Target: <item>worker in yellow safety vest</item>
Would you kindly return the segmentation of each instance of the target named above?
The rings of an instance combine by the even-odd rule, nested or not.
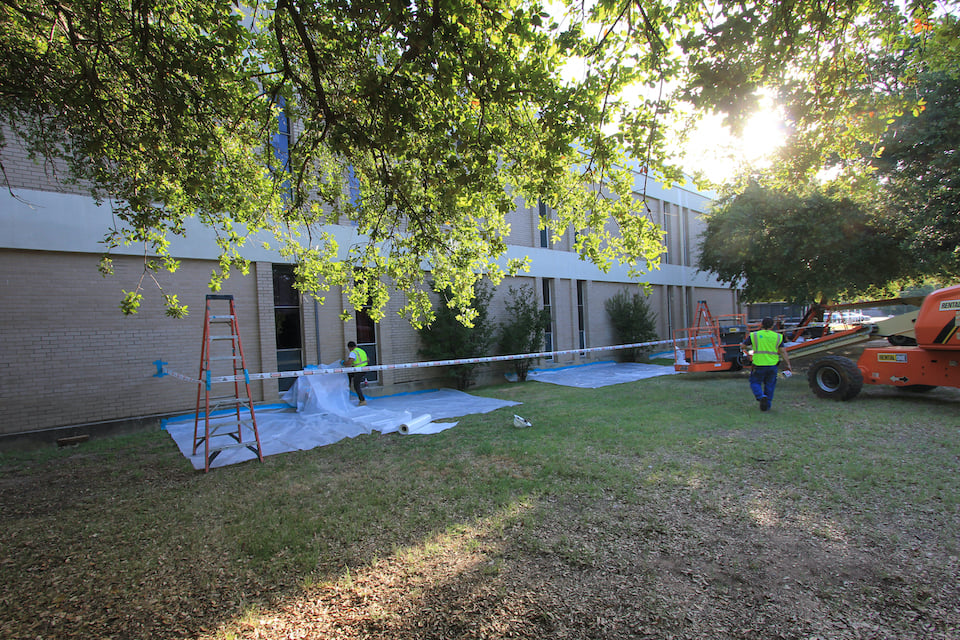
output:
[[[760,411],[767,411],[771,408],[776,384],[780,359],[784,362],[786,371],[792,372],[792,368],[785,348],[783,335],[772,330],[773,324],[772,318],[763,318],[761,325],[762,329],[750,333],[742,345],[752,351],[752,369],[749,380],[751,390],[759,404]]]
[[[355,342],[349,341],[347,345],[349,352],[347,357],[343,364],[346,367],[364,367],[368,366],[368,357],[364,349],[357,346]],[[348,373],[349,384],[352,386],[359,399],[358,406],[366,406],[365,397],[362,390],[362,386],[365,379],[365,372],[359,372]]]

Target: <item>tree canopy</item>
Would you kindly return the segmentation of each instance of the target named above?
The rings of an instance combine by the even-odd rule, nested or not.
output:
[[[897,240],[882,230],[871,207],[859,203],[849,195],[826,190],[813,190],[800,194],[752,182],[745,190],[720,200],[707,216],[698,267],[713,272],[722,280],[741,287],[744,301],[784,300],[795,303],[817,302],[824,304],[860,294],[879,294],[883,284],[893,281],[902,275],[904,268]]]
[[[907,46],[912,29],[933,41],[955,25],[933,19],[934,2],[916,0],[902,13],[898,4],[881,0],[769,3],[601,0],[587,5],[570,0],[553,16],[536,0],[456,0],[413,2],[273,0],[248,6],[197,0],[62,0],[0,1],[0,123],[0,163],[11,135],[20,139],[34,157],[67,166],[67,178],[113,204],[116,227],[106,230],[108,246],[141,242],[170,269],[177,268],[168,244],[192,216],[217,232],[221,260],[212,287],[233,269],[245,269],[244,245],[254,233],[271,233],[281,254],[297,262],[298,288],[319,295],[332,287],[344,287],[352,304],[378,317],[394,289],[405,294],[403,312],[415,325],[432,318],[424,262],[438,287],[451,289],[450,305],[469,323],[474,285],[483,276],[494,282],[524,265],[501,263],[509,230],[505,217],[521,201],[544,200],[558,215],[548,223],[554,235],[577,229],[576,251],[606,269],[615,261],[632,266],[636,277],[659,265],[660,235],[634,193],[626,159],[633,158],[667,182],[681,177],[670,153],[688,111],[722,111],[734,128],[744,121],[759,88],[775,86],[794,97],[797,130],[810,135],[823,155],[874,139],[880,132],[857,123],[862,106],[852,99],[875,49],[918,55]],[[327,224],[353,222],[363,239],[342,258]],[[293,129],[290,146],[279,154],[272,143],[289,119]],[[128,293],[124,310],[135,311],[141,292]],[[890,99],[879,111],[893,112],[904,104]],[[171,313],[183,311],[172,296]]]
[[[911,257],[915,275],[949,278],[960,278],[960,155],[960,79],[943,72],[921,74],[915,91],[922,101],[922,109],[905,113],[895,119],[881,139],[883,151],[871,161],[882,186],[882,193],[890,208],[886,222],[890,234],[901,238],[903,252]]]
[[[960,109],[956,99],[960,83],[956,42],[944,37],[949,33],[957,34],[957,19],[950,13],[943,15],[937,29],[929,21],[914,21],[899,53],[875,51],[868,58],[865,73],[849,86],[847,122],[824,122],[820,130],[798,125],[775,165],[763,171],[749,173],[740,184],[730,186],[708,215],[700,266],[727,281],[742,284],[746,298],[753,301],[783,299],[802,303],[877,295],[929,279],[942,281],[960,277],[960,219],[956,214],[960,207],[960,160],[957,155],[960,132]],[[852,117],[859,133],[832,147],[823,140],[840,140]]]

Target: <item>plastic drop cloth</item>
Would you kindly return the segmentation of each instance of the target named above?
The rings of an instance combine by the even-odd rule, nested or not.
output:
[[[381,433],[406,432],[413,434],[434,434],[455,426],[456,422],[434,422],[438,420],[491,411],[520,403],[473,396],[466,393],[448,389],[378,398],[367,397],[367,406],[359,407],[350,396],[347,374],[339,373],[304,376],[297,378],[293,386],[281,396],[286,404],[254,408],[263,456],[300,450],[307,450],[376,431]],[[203,441],[199,445],[197,455],[193,455],[194,413],[165,420],[164,427],[196,469],[204,469]],[[211,463],[211,467],[220,467],[257,458],[248,448],[232,448],[221,451]],[[234,413],[225,411],[211,414],[211,430],[219,423],[223,432],[236,431]],[[235,442],[230,436],[211,437],[211,448]],[[255,445],[253,430],[244,425],[241,432],[243,441]],[[249,423],[249,411],[241,411],[241,419]],[[204,421],[201,415],[199,430],[203,433]],[[415,425],[415,429],[400,429],[404,425]]]
[[[582,365],[552,369],[539,369],[528,372],[528,379],[548,383],[581,388],[596,388],[635,381],[648,378],[665,375],[672,375],[676,373],[673,367],[640,363],[620,363],[607,361]]]

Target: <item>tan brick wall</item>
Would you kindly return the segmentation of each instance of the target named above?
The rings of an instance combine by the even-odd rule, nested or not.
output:
[[[706,301],[710,311],[713,316],[725,315],[737,312],[735,293],[731,290],[703,288],[691,288],[692,297],[694,305],[701,300]]]
[[[630,286],[623,283],[616,283],[592,281],[588,283],[585,310],[586,315],[587,335],[588,346],[593,347],[609,346],[619,344],[619,341],[613,332],[609,317],[605,307],[605,302],[624,288]],[[594,355],[594,359],[610,359],[614,354],[607,352],[599,352]]]
[[[114,275],[104,278],[97,272],[98,255],[0,250],[0,271],[3,275],[0,303],[0,435],[61,426],[193,410],[196,402],[196,386],[170,377],[156,378],[155,360],[164,360],[169,368],[189,376],[198,375],[205,299],[211,263],[185,260],[177,274],[157,273],[157,278],[169,292],[177,292],[181,301],[189,305],[189,317],[181,320],[166,317],[160,294],[147,277],[144,282],[144,302],[138,314],[124,317],[119,310],[122,289],[134,289],[143,271],[142,259],[117,257]],[[223,292],[237,295],[241,333],[249,370],[261,367],[257,310],[243,301],[254,300],[255,279],[236,275],[227,280]],[[261,398],[260,384],[253,384],[252,393],[256,400]]]
[[[70,172],[62,162],[49,162],[42,159],[30,159],[20,139],[12,133],[8,127],[2,126],[3,133],[6,145],[2,150],[3,173],[0,178],[7,180],[4,186],[9,186],[12,190],[29,189],[78,194],[85,192],[82,188],[66,184],[66,179],[70,177]]]
[[[537,204],[533,203],[532,207],[524,207],[522,202],[518,202],[517,209],[505,217],[510,225],[510,232],[506,240],[508,244],[523,247],[539,247],[539,232],[537,228],[538,214]]]

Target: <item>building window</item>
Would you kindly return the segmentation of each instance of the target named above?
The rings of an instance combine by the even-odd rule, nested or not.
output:
[[[285,100],[281,97],[277,101],[278,110],[277,121],[278,129],[271,139],[271,145],[274,151],[274,156],[278,163],[278,167],[270,167],[274,174],[282,174],[282,189],[284,199],[288,201],[292,198],[292,190],[290,178],[290,152],[292,141],[290,121],[285,109]]]
[[[586,349],[585,326],[585,281],[579,280],[577,282],[577,305],[578,325],[579,347],[581,349]],[[586,355],[582,353],[581,355]]]
[[[546,312],[549,319],[544,334],[544,350],[548,352],[554,350],[553,341],[553,326],[552,303],[551,291],[553,280],[545,277],[542,281],[542,289],[543,307]],[[548,360],[553,359],[552,355],[544,358]]]
[[[377,356],[377,324],[368,314],[366,309],[356,311],[356,318],[357,336],[356,341],[358,347],[364,349],[368,358],[368,365],[373,366],[378,365]],[[373,382],[379,381],[379,371],[370,371],[366,373],[366,380]]]
[[[348,200],[349,204],[355,207],[359,207],[361,204],[361,196],[360,183],[353,165],[347,166]]]
[[[276,340],[278,371],[300,371],[303,367],[302,355],[303,351],[303,342],[301,320],[300,295],[293,285],[295,281],[295,274],[293,265],[273,265],[273,280]],[[295,383],[296,378],[282,378],[278,380],[280,393],[287,390]]]
[[[549,230],[546,225],[546,224],[549,219],[549,210],[545,203],[541,200],[539,201],[539,222],[544,227],[540,229],[540,247],[545,248],[549,248]]]
[[[674,320],[674,304],[673,300],[674,290],[674,285],[667,285],[665,294],[667,323],[667,330],[669,335],[673,335],[676,330]]]
[[[664,232],[664,246],[665,250],[662,259],[665,264],[671,264],[671,250],[670,250],[672,241],[671,228],[672,227],[671,220],[670,205],[667,203],[663,203],[663,223],[662,227]]]

